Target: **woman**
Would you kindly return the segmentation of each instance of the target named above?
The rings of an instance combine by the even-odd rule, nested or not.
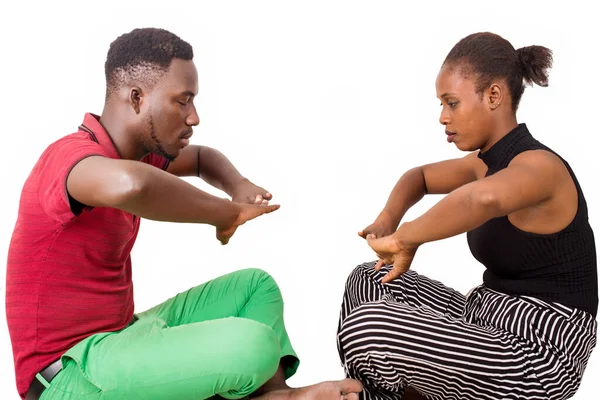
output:
[[[445,127],[447,140],[469,154],[462,158],[412,168],[401,177],[376,221],[359,233],[375,251],[380,260],[358,266],[348,278],[341,311],[338,342],[341,359],[348,375],[363,382],[363,397],[369,399],[401,399],[408,386],[430,399],[565,399],[575,395],[596,340],[598,295],[595,244],[583,192],[568,162],[532,137],[526,125],[517,123],[516,113],[526,82],[546,86],[553,53],[545,47],[533,46],[515,49],[508,41],[493,33],[476,33],[461,39],[448,54],[437,77],[436,89],[443,106],[439,122]],[[409,269],[419,245],[465,233],[473,256],[486,267],[482,284],[466,296]],[[449,194],[421,217],[398,226],[407,210],[426,194]]]

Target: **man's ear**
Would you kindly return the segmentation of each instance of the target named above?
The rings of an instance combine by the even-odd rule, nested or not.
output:
[[[141,105],[143,100],[143,92],[141,88],[136,86],[133,87],[129,89],[129,101],[133,109],[135,110],[136,114],[139,114],[141,109]]]

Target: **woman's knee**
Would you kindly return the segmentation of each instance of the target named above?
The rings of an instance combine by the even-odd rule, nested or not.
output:
[[[355,306],[368,302],[378,300],[381,291],[379,287],[381,284],[377,278],[378,272],[374,270],[376,262],[366,262],[355,267],[348,276],[346,280],[344,292],[345,301],[348,301]]]
[[[390,348],[385,348],[389,343],[390,337],[395,335],[405,319],[409,317],[411,311],[407,305],[396,303],[390,295],[386,295],[380,300],[363,304],[352,310],[340,325],[338,336],[338,343],[340,354],[346,363],[358,360],[364,360],[372,355],[371,353],[386,352]]]
[[[376,262],[365,262],[355,267],[348,276],[346,282],[346,289],[354,287],[358,284],[363,283],[367,281],[372,281],[372,277],[373,273]]]
[[[377,337],[385,333],[379,330],[373,330],[372,323],[378,320],[381,313],[379,302],[362,304],[351,311],[341,324],[338,334],[338,339],[340,351],[344,355],[345,362],[354,357],[363,355],[369,348],[369,344],[377,341]]]

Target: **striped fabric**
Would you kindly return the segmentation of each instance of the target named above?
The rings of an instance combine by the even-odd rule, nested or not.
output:
[[[380,283],[389,266],[376,272],[373,262],[360,265],[352,272],[347,281],[339,322],[338,347],[347,376],[361,381],[365,387],[362,399],[400,399],[406,387],[411,386],[429,399],[481,400],[516,399],[566,399],[572,397],[578,388],[590,355],[596,343],[597,323],[591,314],[554,303],[550,304],[531,297],[509,296],[479,285],[467,296],[413,271],[408,271],[397,280],[384,285]]]

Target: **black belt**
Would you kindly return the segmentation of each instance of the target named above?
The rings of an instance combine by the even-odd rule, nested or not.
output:
[[[25,400],[38,400],[43,392],[46,388],[42,382],[35,376],[26,395]],[[47,366],[44,370],[40,371],[40,374],[49,384],[55,376],[60,372],[62,368],[62,364],[60,359]]]

